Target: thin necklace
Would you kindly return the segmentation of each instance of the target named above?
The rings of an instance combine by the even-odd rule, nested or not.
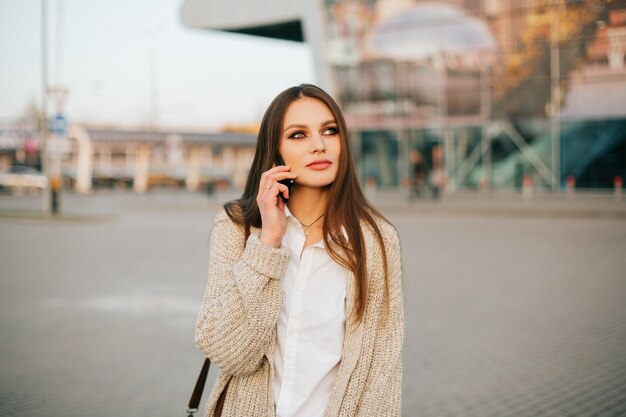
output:
[[[322,214],[322,215],[309,225],[305,225],[301,222],[300,222],[304,230],[304,233],[307,238],[309,235],[309,228],[312,226],[323,217],[324,217],[324,214]]]

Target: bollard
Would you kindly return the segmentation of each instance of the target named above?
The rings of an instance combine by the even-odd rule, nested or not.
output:
[[[51,212],[58,215],[60,207],[60,200],[61,178],[58,176],[53,176],[50,182],[51,194]]]
[[[522,196],[524,200],[528,200],[532,199],[533,195],[533,181],[531,176],[526,174],[523,178],[522,183]]]
[[[566,177],[566,193],[569,198],[574,198],[575,196],[575,179],[572,175]]]
[[[621,201],[622,195],[622,188],[623,182],[621,176],[615,176],[614,179],[614,195],[615,201]]]

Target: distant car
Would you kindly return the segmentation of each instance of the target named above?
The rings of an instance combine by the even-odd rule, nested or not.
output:
[[[109,167],[105,168],[95,168],[92,175],[92,184],[94,188],[110,188],[121,187],[130,188],[133,184],[133,172],[125,168],[115,167]]]
[[[32,167],[21,165],[15,165],[6,170],[0,172],[0,190],[6,190],[12,192],[27,190],[42,190],[48,187],[48,179],[39,171]]]

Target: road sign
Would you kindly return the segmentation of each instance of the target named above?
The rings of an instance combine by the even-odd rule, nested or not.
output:
[[[61,136],[64,135],[67,129],[67,121],[65,117],[61,114],[55,114],[49,122],[49,127],[50,131],[57,135]]]

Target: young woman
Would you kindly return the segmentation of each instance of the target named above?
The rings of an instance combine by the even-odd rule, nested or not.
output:
[[[316,86],[304,84],[286,90],[277,96],[266,111],[260,128],[255,156],[243,195],[240,199],[228,203],[216,217],[210,236],[208,289],[197,321],[196,344],[221,370],[206,407],[207,415],[303,417],[341,416],[399,416],[402,378],[403,306],[401,278],[401,254],[397,232],[366,200],[360,188],[350,150],[348,133],[340,108],[329,95]],[[282,182],[296,180],[291,189]]]

